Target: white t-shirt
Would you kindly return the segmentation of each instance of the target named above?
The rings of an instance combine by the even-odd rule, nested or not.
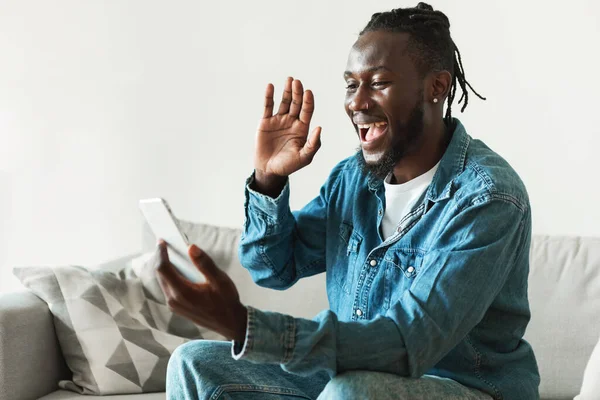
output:
[[[391,174],[387,176],[384,182],[385,189],[386,207],[381,226],[381,232],[384,239],[386,239],[394,234],[401,219],[411,211],[416,202],[431,183],[440,164],[439,162],[434,167],[425,173],[403,184],[390,184]]]

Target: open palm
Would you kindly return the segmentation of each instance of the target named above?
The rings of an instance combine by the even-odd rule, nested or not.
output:
[[[264,112],[258,128],[256,143],[255,164],[256,169],[266,174],[282,176],[287,176],[309,164],[320,147],[320,140],[321,128],[316,126],[309,138],[309,126],[314,110],[314,96],[310,90],[304,91],[302,83],[289,77],[286,81],[282,98],[277,114],[273,115],[274,103],[273,97],[274,93],[274,87],[271,83],[266,88]]]

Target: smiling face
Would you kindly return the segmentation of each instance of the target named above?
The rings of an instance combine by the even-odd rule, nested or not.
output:
[[[424,131],[424,80],[407,49],[410,34],[379,31],[371,31],[361,35],[350,51],[344,76],[347,88],[345,103],[345,108],[354,125],[359,138],[364,167],[380,178],[385,177],[402,158],[413,151],[419,146]]]

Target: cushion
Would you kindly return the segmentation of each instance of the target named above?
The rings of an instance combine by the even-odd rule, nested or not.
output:
[[[41,397],[37,400],[90,400],[89,396],[85,396],[64,390],[58,390],[55,392],[53,392],[43,397]],[[146,394],[129,394],[112,396],[107,399],[111,400],[165,400],[165,393],[148,393]]]
[[[530,257],[529,296],[531,312],[531,321],[525,334],[525,339],[531,343],[538,362],[541,377],[540,392],[541,398],[551,398],[560,399],[573,398],[580,391],[584,370],[600,334],[600,263],[600,238],[570,237],[535,235],[532,242]]]
[[[92,270],[77,266],[41,267],[15,268],[13,272],[25,286],[46,302],[53,316],[55,330],[66,362],[73,374],[72,381],[59,381],[60,388],[83,394],[106,395],[164,391],[168,359],[175,348],[191,339],[202,338],[199,329],[192,323],[172,313],[165,304],[152,270],[141,271],[141,277],[130,269],[124,268],[116,274],[105,270]]]
[[[597,399],[600,393],[600,339],[594,349],[585,369],[581,391],[579,395],[574,400],[592,400]]]
[[[58,390],[38,399],[39,400],[91,400],[89,396],[80,395],[69,391],[62,390]],[[148,393],[150,394],[118,395],[112,396],[106,400],[165,400],[165,393]],[[105,400],[100,398],[99,400]]]

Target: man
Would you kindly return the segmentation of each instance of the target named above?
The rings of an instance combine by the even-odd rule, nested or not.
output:
[[[320,146],[320,126],[307,135],[314,106],[313,94],[292,78],[287,79],[278,112],[274,116],[273,85],[267,85],[264,114],[258,131],[254,173],[246,187],[246,220],[240,247],[240,259],[258,285],[285,290],[301,278],[325,272],[330,308],[311,321],[243,306],[230,279],[197,246],[190,247],[190,256],[209,282],[196,286],[180,278],[167,259],[164,242],[159,245],[162,256],[159,275],[171,309],[232,339],[233,348],[224,343],[196,341],[178,348],[169,365],[167,391],[171,399],[317,399],[538,399],[539,374],[531,347],[522,338],[530,317],[527,295],[528,260],[531,232],[531,211],[525,187],[510,165],[480,141],[472,139],[451,112],[457,85],[462,89],[466,107],[468,92],[460,55],[450,36],[448,17],[421,2],[417,7],[374,14],[350,51],[344,78],[347,88],[345,107],[360,140],[360,151],[335,167],[317,197],[300,211],[290,213],[288,176],[309,164]]]

